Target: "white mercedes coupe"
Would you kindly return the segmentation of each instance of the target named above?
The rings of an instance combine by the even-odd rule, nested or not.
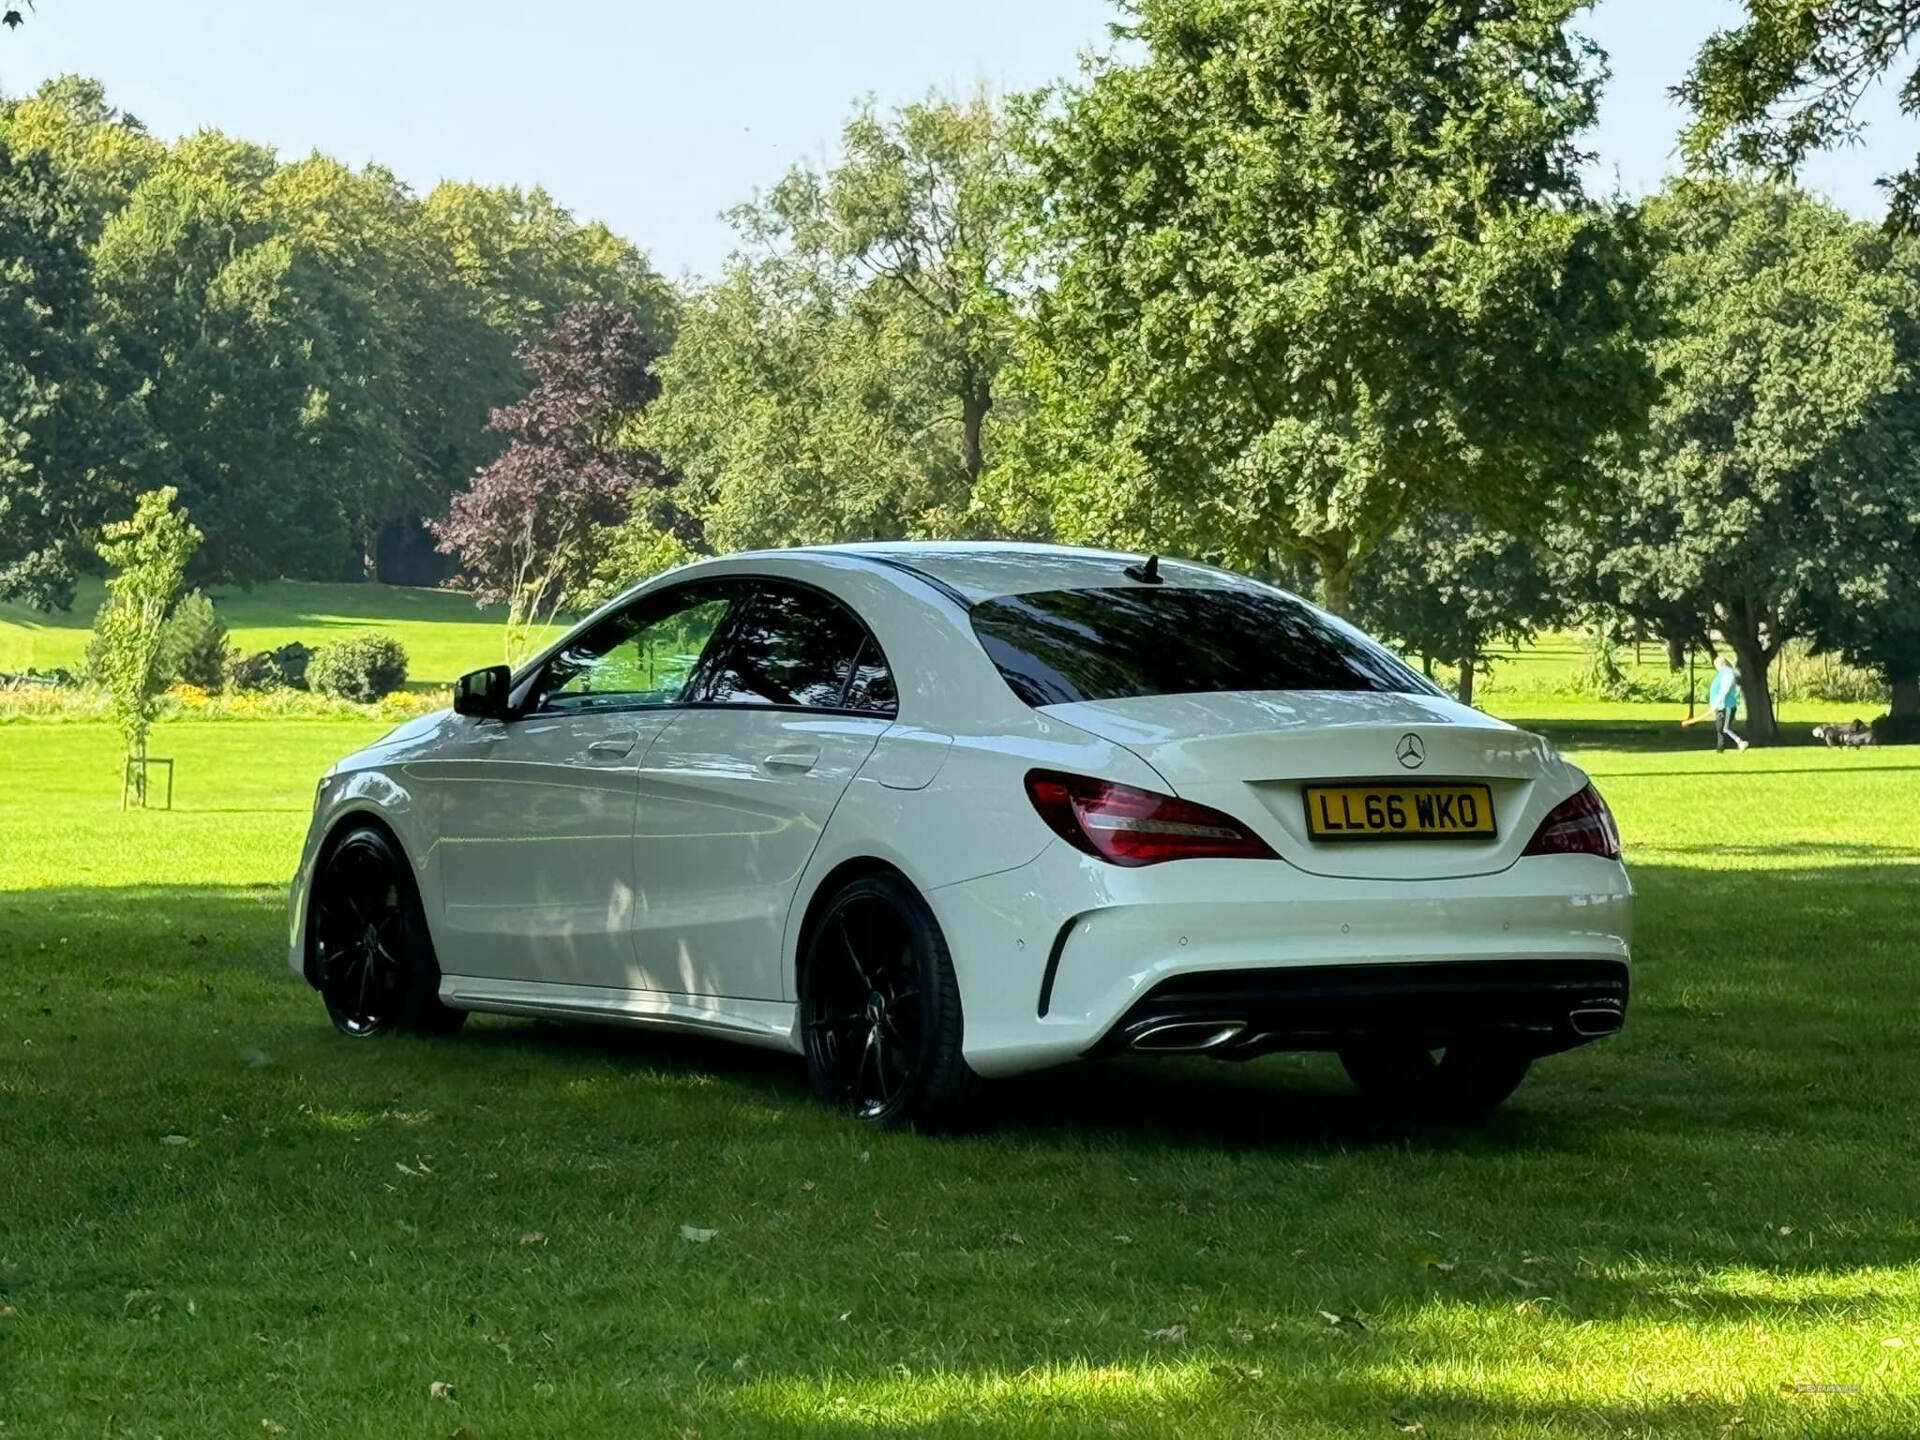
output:
[[[660,575],[593,615],[515,673],[500,665],[462,678],[453,708],[406,724],[325,774],[292,891],[290,959],[347,1036],[456,1029],[469,1011],[670,1026],[802,1054],[819,1097],[873,1123],[952,1124],[969,1110],[980,1080],[1118,1052],[1244,1059],[1279,1049],[1336,1051],[1361,1090],[1400,1105],[1473,1112],[1504,1101],[1535,1059],[1619,1030],[1627,1002],[1632,893],[1611,814],[1585,775],[1535,737],[1461,705],[1353,627],[1270,585],[1200,564],[1042,545],[931,543],[850,545],[734,555]]]

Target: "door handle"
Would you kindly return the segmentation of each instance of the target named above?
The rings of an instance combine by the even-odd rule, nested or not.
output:
[[[615,759],[627,757],[635,747],[639,738],[637,734],[631,732],[613,736],[591,743],[587,749],[588,755],[596,758]]]
[[[818,762],[820,754],[818,749],[793,748],[777,751],[766,756],[763,761],[764,767],[770,770],[800,772],[811,771]]]

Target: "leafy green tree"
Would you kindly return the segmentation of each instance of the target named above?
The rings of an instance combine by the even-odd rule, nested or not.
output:
[[[1036,420],[1017,460],[995,474],[992,502],[1009,526],[1157,549],[1178,546],[1247,566],[1280,549],[1313,557],[1327,604],[1347,610],[1354,575],[1377,544],[1407,519],[1438,502],[1523,529],[1548,491],[1577,481],[1597,441],[1641,415],[1652,386],[1634,324],[1636,267],[1619,225],[1582,198],[1577,137],[1593,120],[1603,69],[1597,50],[1566,28],[1578,0],[1445,1],[1389,6],[1374,0],[1130,0],[1126,46],[1053,102],[1033,105],[1035,261],[1052,280],[1034,293],[1034,343],[1019,372]]]
[[[506,451],[476,474],[469,489],[454,498],[447,519],[432,526],[444,551],[459,555],[467,584],[480,603],[507,606],[506,657],[516,662],[534,634],[553,620],[596,575],[597,542],[636,511],[656,516],[673,481],[653,454],[635,439],[641,412],[659,391],[653,372],[659,349],[625,311],[611,305],[580,306],[562,316],[544,341],[521,352],[537,383],[524,398],[494,414],[493,427],[510,438]]]
[[[1785,642],[1808,626],[1815,598],[1841,592],[1886,564],[1891,541],[1873,517],[1920,510],[1912,419],[1916,291],[1909,267],[1881,233],[1798,191],[1765,185],[1721,181],[1673,184],[1646,207],[1645,223],[1659,250],[1652,291],[1669,325],[1653,354],[1666,383],[1643,449],[1616,469],[1614,489],[1590,509],[1588,526],[1600,596],[1672,640],[1719,634],[1737,657],[1753,735],[1765,741],[1776,736],[1769,667]]]
[[[165,488],[140,495],[133,517],[106,525],[99,548],[102,558],[118,572],[107,581],[107,599],[95,621],[92,666],[110,696],[114,720],[122,733],[127,761],[134,762],[134,795],[144,805],[147,738],[158,711],[159,698],[172,677],[177,659],[170,643],[169,620],[188,565],[203,536],[176,505],[177,491]]]
[[[1681,139],[1689,159],[1699,165],[1731,164],[1787,177],[1814,151],[1859,141],[1863,127],[1856,114],[1861,98],[1891,70],[1913,59],[1913,41],[1920,36],[1920,7],[1911,0],[1746,0],[1747,19],[1710,35],[1676,93],[1695,111]],[[1912,230],[1920,220],[1920,164],[1883,179],[1893,223]],[[1900,109],[1908,116],[1920,115],[1920,64],[1909,70],[1899,92]]]
[[[1367,628],[1400,642],[1407,651],[1458,666],[1458,698],[1471,705],[1475,676],[1488,668],[1487,652],[1498,643],[1517,647],[1566,616],[1566,604],[1535,543],[1524,537],[1490,529],[1457,512],[1434,511],[1403,528],[1385,541],[1356,581],[1352,598],[1354,614]]]
[[[690,302],[662,372],[663,396],[648,414],[646,434],[684,479],[684,498],[718,548],[962,532],[972,489],[988,464],[999,375],[1011,345],[1007,221],[1014,208],[1016,172],[1000,117],[986,99],[925,101],[884,118],[863,107],[844,129],[840,162],[824,174],[797,168],[759,202],[733,212],[744,243],[717,284]]]
[[[129,376],[117,363],[97,330],[91,270],[85,248],[88,219],[85,206],[53,163],[42,153],[18,153],[0,137],[0,377],[0,599],[19,599],[49,610],[71,605],[75,560],[106,514],[122,501],[147,454],[148,439]]]
[[[608,298],[667,336],[676,298],[635,249],[599,225],[581,224],[542,192],[444,184],[422,201],[377,165],[356,171],[320,154],[285,162],[268,149],[206,131],[167,146],[109,105],[98,83],[66,76],[22,99],[0,102],[0,137],[53,200],[11,197],[3,217],[10,253],[33,259],[1,282],[49,291],[62,273],[87,280],[88,306],[23,304],[3,324],[88,338],[113,373],[91,382],[118,388],[90,398],[67,359],[37,336],[7,336],[0,367],[33,368],[42,410],[55,393],[69,413],[41,428],[71,448],[91,436],[110,439],[98,452],[126,472],[96,477],[74,456],[34,475],[60,475],[56,496],[25,501],[13,513],[51,515],[41,528],[82,546],[105,510],[158,481],[173,483],[207,532],[195,572],[244,582],[276,575],[437,579],[445,573],[421,527],[501,444],[485,427],[489,413],[524,392],[528,378],[515,353],[573,304]],[[40,557],[51,578],[39,587],[54,604],[64,598],[65,563]],[[46,548],[0,538],[0,568]],[[151,446],[114,430],[144,421],[155,431]],[[63,246],[72,264],[46,263]]]
[[[182,596],[174,606],[169,621],[169,633],[166,643],[174,659],[174,678],[211,693],[223,689],[228,669],[237,653],[229,644],[228,631],[209,597],[203,591],[193,590]]]

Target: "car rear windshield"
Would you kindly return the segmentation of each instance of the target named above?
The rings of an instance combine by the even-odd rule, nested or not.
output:
[[[1129,586],[1045,591],[1005,596],[974,606],[971,620],[983,646],[1017,696],[1033,706],[1145,696],[1241,691],[1312,690],[1437,693],[1419,674],[1377,644],[1326,621],[1306,605],[1278,592],[1248,589]]]

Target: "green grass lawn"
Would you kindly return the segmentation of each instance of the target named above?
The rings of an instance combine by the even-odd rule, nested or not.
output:
[[[408,652],[410,682],[445,684],[467,671],[503,660],[503,612],[478,610],[470,597],[452,591],[379,585],[276,581],[245,590],[218,586],[210,593],[235,645],[248,653],[299,641],[315,647],[359,633],[378,631],[398,638]],[[80,667],[92,622],[104,594],[99,580],[85,580],[71,611],[48,615],[19,605],[0,604],[0,671]]]
[[[283,892],[319,769],[381,727],[340,721],[174,724],[155,738],[181,765],[174,813],[117,813],[114,741],[100,726],[13,724],[0,737],[0,1436],[634,1436],[1047,1434],[1109,1436],[1912,1436],[1920,1432],[1920,1091],[1913,959],[1920,949],[1920,753],[1789,748],[1720,757],[1664,719],[1583,715],[1553,724],[1617,806],[1643,902],[1634,1007],[1622,1036],[1544,1063],[1505,1110],[1477,1130],[1394,1126],[1368,1114],[1325,1059],[1102,1063],[1004,1086],[997,1132],[963,1140],[867,1133],[813,1105],[794,1062],[716,1043],[482,1017],[454,1040],[347,1043],[284,966]]]

